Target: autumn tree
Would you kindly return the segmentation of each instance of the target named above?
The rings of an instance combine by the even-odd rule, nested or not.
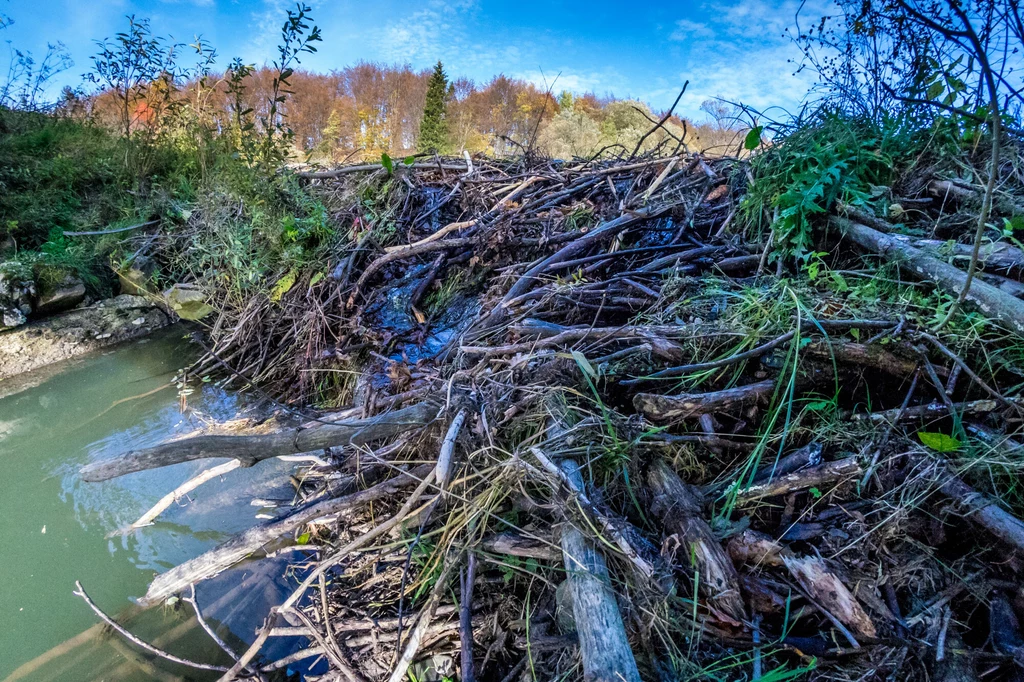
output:
[[[428,86],[417,146],[420,152],[435,153],[442,153],[447,150],[449,143],[449,133],[447,115],[447,102],[448,90],[447,77],[443,69],[443,64],[439,61],[435,67]]]

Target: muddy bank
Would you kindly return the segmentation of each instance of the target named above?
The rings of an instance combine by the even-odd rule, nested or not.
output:
[[[75,358],[95,350],[143,336],[172,322],[172,317],[142,297],[122,295],[85,308],[76,309],[0,333],[0,381],[54,363]]]

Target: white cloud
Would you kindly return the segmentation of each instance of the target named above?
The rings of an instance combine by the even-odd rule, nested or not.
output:
[[[296,4],[294,0],[263,0],[262,7],[252,13],[252,21],[255,27],[253,40],[249,44],[247,59],[259,64],[276,56],[276,47],[280,41],[281,29],[286,19],[288,11],[295,9]],[[304,0],[314,14],[321,4],[321,0]]]
[[[590,92],[602,95],[610,92],[621,93],[628,90],[629,82],[623,75],[612,69],[596,72],[583,72],[575,71],[569,68],[549,70],[530,70],[511,73],[516,77],[531,83],[540,89],[545,90],[549,88],[555,93],[567,90],[580,94]]]
[[[669,39],[675,41],[686,41],[695,38],[713,37],[716,33],[707,23],[697,22],[687,19],[681,19],[676,22],[676,29],[670,34]]]
[[[701,40],[684,40],[689,48],[686,52],[687,70],[679,75],[691,81],[678,109],[682,113],[699,116],[699,103],[716,96],[762,109],[777,105],[793,107],[803,100],[814,82],[814,76],[808,72],[797,73],[802,54],[792,39],[796,17],[803,24],[814,22],[837,8],[833,0],[714,0],[704,7],[707,23],[698,23],[685,19],[677,23],[679,30],[669,37],[679,41],[677,34],[688,29],[695,31],[690,36]],[[666,96],[659,90],[658,100]]]

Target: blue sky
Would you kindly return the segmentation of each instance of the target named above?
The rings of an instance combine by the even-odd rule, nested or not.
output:
[[[423,0],[419,2],[392,0],[317,0],[309,3],[325,38],[317,54],[306,58],[302,66],[325,71],[364,60],[407,63],[425,69],[441,58],[448,72],[483,82],[500,73],[544,84],[559,76],[554,88],[640,98],[660,109],[669,106],[685,80],[691,84],[677,111],[694,117],[702,100],[718,95],[762,108],[779,105],[793,110],[805,94],[813,78],[807,72],[793,75],[800,52],[784,34],[793,24],[800,0],[705,0],[698,2],[637,2],[537,0],[496,1],[482,0]],[[76,63],[59,84],[76,84],[89,67],[95,39],[109,36],[124,27],[127,13],[151,19],[153,31],[188,43],[197,33],[216,45],[222,66],[236,55],[257,65],[271,59],[286,9],[295,3],[275,0],[0,0],[0,11],[15,22],[0,34],[11,46],[41,55],[48,42],[63,41]],[[827,0],[809,0],[800,14],[802,21],[814,21],[828,9]],[[0,68],[4,67],[7,54],[0,54]]]

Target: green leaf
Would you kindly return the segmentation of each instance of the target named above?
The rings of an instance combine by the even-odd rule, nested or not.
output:
[[[921,442],[929,448],[937,452],[944,453],[954,452],[960,448],[961,444],[958,440],[952,437],[941,433],[931,432],[918,432],[918,436]]]
[[[386,153],[382,153],[381,158],[381,163],[383,167],[387,170],[389,174],[393,174],[393,162],[390,156]]]
[[[821,491],[816,487],[812,487],[809,489],[809,493],[816,499],[821,499],[822,495]]]
[[[305,545],[309,544],[311,537],[309,531],[300,535],[296,540],[297,544],[301,545]]]
[[[821,411],[829,409],[832,405],[831,401],[820,400],[822,401],[815,401],[807,404],[807,409],[814,411]]]
[[[937,81],[932,83],[927,90],[926,95],[927,99],[934,100],[942,94],[944,90],[944,85],[942,81]]]
[[[309,283],[310,287],[314,286],[324,279],[325,276],[323,272],[317,272],[311,279]]]
[[[584,355],[583,353],[577,350],[572,350],[571,354],[573,358],[582,371],[584,372],[592,378],[596,378],[598,375],[594,368]]]
[[[295,284],[297,277],[295,271],[290,271],[285,275],[276,283],[271,292],[269,297],[270,301],[275,303],[280,301],[284,294],[288,292]]]
[[[757,149],[761,143],[761,134],[763,130],[763,126],[756,126],[747,133],[744,142],[744,148],[749,151]]]
[[[414,164],[415,162],[415,157],[413,156],[407,156],[403,161],[403,162],[406,166],[410,166]]]

